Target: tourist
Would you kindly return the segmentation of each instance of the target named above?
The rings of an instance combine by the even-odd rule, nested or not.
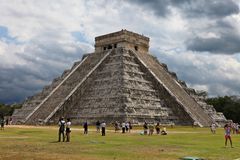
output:
[[[119,123],[117,121],[114,123],[115,133],[119,130]]]
[[[1,126],[1,130],[4,130],[4,122],[5,124],[4,119],[0,119]]]
[[[160,125],[158,121],[155,127],[157,135],[158,134],[160,134]]]
[[[216,124],[214,122],[213,125],[212,123],[210,127],[212,134],[214,134],[216,133]]]
[[[232,134],[235,134],[236,128],[236,123],[231,123]]]
[[[148,127],[148,125],[146,121],[143,126],[144,131],[144,135],[147,135]]]
[[[125,124],[126,132],[130,131],[129,130],[129,123],[127,121]]]
[[[105,136],[106,132],[105,134],[106,124],[104,121],[101,123],[102,136]]]
[[[62,116],[59,120],[58,124],[59,126],[59,137],[58,142],[62,141],[61,140],[61,134],[63,138],[63,143],[65,140],[65,136],[64,132],[65,128],[65,122],[63,117]]]
[[[198,122],[194,121],[192,127],[195,128],[198,126]]]
[[[122,133],[125,133],[126,126],[125,122],[122,122],[122,126],[121,124],[122,129]]]
[[[84,130],[84,134],[88,134],[88,125],[87,120],[83,125]]]
[[[231,126],[228,124],[227,123],[224,127],[225,133],[225,148],[227,146],[227,142],[229,139],[231,147],[233,148],[232,144],[231,135]]]
[[[70,130],[71,124],[70,118],[67,119],[66,128],[66,142],[70,142],[70,136],[71,128]]]
[[[131,122],[127,122],[129,123],[129,134],[132,129],[133,128]]]
[[[154,126],[155,125],[151,124],[149,126],[149,135],[153,135],[154,130]]]
[[[6,122],[6,123],[4,124],[9,125],[9,117],[8,119],[7,117]]]
[[[100,131],[100,126],[101,124],[99,120],[96,122],[96,127],[98,134]]]
[[[239,124],[237,122],[236,127],[236,134],[239,134]]]
[[[9,121],[9,125],[12,125],[12,117],[10,117]]]
[[[163,127],[163,130],[161,131],[161,135],[167,135],[167,131],[166,127]]]

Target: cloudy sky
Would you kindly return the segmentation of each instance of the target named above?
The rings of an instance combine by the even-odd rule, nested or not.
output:
[[[195,89],[207,91],[210,96],[234,95],[240,95],[240,0],[153,0],[149,1],[145,0],[90,0],[18,0],[0,0],[0,102],[6,103],[21,102],[27,97],[41,91],[42,87],[51,83],[52,79],[62,74],[64,70],[70,68],[74,62],[80,60],[82,55],[94,51],[94,37],[100,35],[125,29],[150,37],[150,50],[152,54],[158,57],[159,61],[167,64],[170,70],[176,72],[179,78]]]

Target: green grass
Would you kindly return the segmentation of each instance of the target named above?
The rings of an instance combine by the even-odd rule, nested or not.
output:
[[[224,147],[224,140],[223,129],[219,128],[216,135],[211,134],[208,128],[200,128],[182,127],[168,128],[169,135],[165,136],[156,135],[150,136],[139,135],[140,130],[135,130],[131,133],[124,134],[118,133],[114,133],[113,130],[108,130],[106,136],[102,137],[99,133],[96,133],[94,128],[90,131],[88,135],[83,135],[83,131],[78,127],[72,127],[71,138],[71,143],[62,142],[58,143],[57,141],[58,131],[57,127],[32,127],[24,126],[20,128],[15,126],[7,126],[4,131],[0,131],[0,159],[23,160],[59,159],[96,160],[102,159],[107,160],[135,160],[174,160],[186,156],[192,156],[201,157],[210,160],[230,160],[240,158],[240,135],[232,135],[233,143],[234,148]]]

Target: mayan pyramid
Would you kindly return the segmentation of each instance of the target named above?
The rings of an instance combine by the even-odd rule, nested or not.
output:
[[[85,54],[81,61],[75,63],[71,69],[64,72],[61,77],[54,79],[51,85],[47,86],[39,93],[27,99],[24,103],[21,109],[15,110],[12,117],[15,124],[33,124],[44,123],[42,124],[56,123],[61,116],[72,118],[72,123],[79,124],[86,120],[91,123],[95,123],[98,120],[110,123],[117,121],[131,121],[132,123],[155,122],[159,122],[164,124],[189,125],[196,123],[200,126],[208,126],[213,122],[220,124],[226,121],[224,114],[216,112],[213,106],[208,105],[203,101],[203,97],[198,95],[194,90],[187,87],[184,81],[178,80],[175,73],[168,71],[167,65],[161,63],[149,53],[149,38],[126,30],[121,31],[101,36],[95,38],[95,52],[90,54]]]

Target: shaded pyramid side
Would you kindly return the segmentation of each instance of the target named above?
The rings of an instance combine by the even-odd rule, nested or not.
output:
[[[166,88],[171,95],[171,96],[175,98],[182,107],[191,117],[191,118],[201,126],[208,126],[214,122],[214,121],[204,110],[196,101],[194,98],[189,95],[177,81],[173,78],[172,77],[170,73],[165,70],[164,66],[161,65],[155,58],[148,54],[140,52],[137,52],[137,53],[133,51],[134,53],[142,62],[152,73],[159,82],[160,83]]]
[[[76,66],[76,65],[80,63],[81,62],[76,62],[71,69],[72,70],[65,70],[61,76],[53,80],[51,84],[47,86],[44,87],[42,91],[38,93],[33,96],[27,98],[23,103],[22,107],[19,109],[15,109],[13,114],[12,116],[13,120],[13,124],[20,124],[24,123],[25,120],[28,115],[44,100],[54,89],[55,88],[63,81],[66,77]]]
[[[74,123],[81,123],[86,120],[90,122],[95,122],[96,120],[105,121],[109,123],[116,121],[131,121],[134,123],[141,123],[145,121],[159,121],[162,123],[192,124],[192,119],[166,91],[163,86],[159,85],[155,79],[131,51],[123,48],[116,48],[111,53],[86,81],[85,84],[78,89],[62,107],[51,119],[50,121],[57,121],[60,116],[70,117]]]
[[[22,117],[23,121],[22,122],[26,124],[36,124],[40,121],[43,121],[56,110],[56,108],[62,104],[65,100],[65,99],[71,92],[85,77],[88,73],[88,71],[95,67],[98,62],[104,57],[107,52],[100,52],[102,53],[95,54],[91,54],[84,58],[80,63],[76,65],[72,71],[68,73],[64,79],[52,90],[51,91],[41,102],[33,107],[32,106],[30,112],[25,112]],[[30,108],[28,105],[20,110],[20,113],[27,108]],[[16,112],[13,116],[18,114],[19,112]]]

